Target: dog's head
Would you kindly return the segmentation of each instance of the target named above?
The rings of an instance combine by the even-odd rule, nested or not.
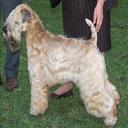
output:
[[[7,18],[3,26],[3,29],[4,35],[6,39],[9,44],[9,46],[12,52],[14,52],[18,50],[19,48],[19,44],[21,36],[22,31],[23,32],[26,32],[27,28],[27,26],[30,20],[32,15],[32,11],[30,7],[29,6],[25,4],[22,4],[18,6],[13,10],[12,11],[8,17]]]

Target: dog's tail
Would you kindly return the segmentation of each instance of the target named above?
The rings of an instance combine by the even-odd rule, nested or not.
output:
[[[90,41],[91,39],[94,44],[95,45],[97,46],[97,33],[94,25],[91,20],[90,20],[86,18],[85,20],[89,27],[90,27],[91,31],[91,38]]]

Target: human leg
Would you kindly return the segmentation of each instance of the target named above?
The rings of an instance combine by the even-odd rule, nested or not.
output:
[[[60,87],[52,93],[49,95],[53,98],[57,98],[55,99],[68,96],[72,95],[73,82],[72,84],[72,82],[68,82],[62,85],[60,86],[62,87]]]
[[[17,88],[17,80],[19,65],[19,51],[15,52],[16,53],[11,52],[9,48],[7,46],[7,58],[6,56],[7,60],[6,58],[5,71],[6,78],[7,80],[5,86],[8,91],[13,90],[16,86]],[[22,3],[22,0],[8,0],[8,2],[4,0],[1,0],[1,7],[3,14],[3,20],[5,21],[9,14],[12,10],[13,9],[18,5]]]

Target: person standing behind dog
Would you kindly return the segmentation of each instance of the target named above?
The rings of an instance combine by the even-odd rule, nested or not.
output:
[[[18,51],[14,53],[11,52],[9,48],[7,48],[7,58],[5,66],[5,74],[6,78],[5,87],[7,91],[11,91],[12,90],[18,86],[17,80],[19,67],[19,53],[20,55],[19,51]],[[0,7],[3,14],[3,20],[5,21],[11,11],[18,5],[22,3],[22,0],[0,0]]]
[[[115,6],[117,4],[117,0],[76,0],[62,0],[62,8],[63,22],[64,34],[69,37],[76,38],[81,38],[86,39],[90,38],[91,33],[90,30],[85,21],[85,18],[88,18],[92,20],[96,27],[98,39],[97,38],[98,42],[97,42],[100,52],[103,54],[111,48],[111,44],[110,25],[110,16],[111,8]],[[51,93],[51,97],[55,98],[59,98],[63,96],[71,94],[72,87],[72,83],[70,82],[68,82],[55,91],[56,92]],[[50,0],[50,1],[52,8],[54,8],[59,4],[61,0]]]

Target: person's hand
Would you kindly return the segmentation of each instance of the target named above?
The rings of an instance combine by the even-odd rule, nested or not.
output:
[[[96,31],[98,32],[100,29],[102,24],[103,18],[103,3],[98,2],[100,3],[98,3],[97,1],[97,4],[94,10],[93,18],[93,22],[96,26]]]

